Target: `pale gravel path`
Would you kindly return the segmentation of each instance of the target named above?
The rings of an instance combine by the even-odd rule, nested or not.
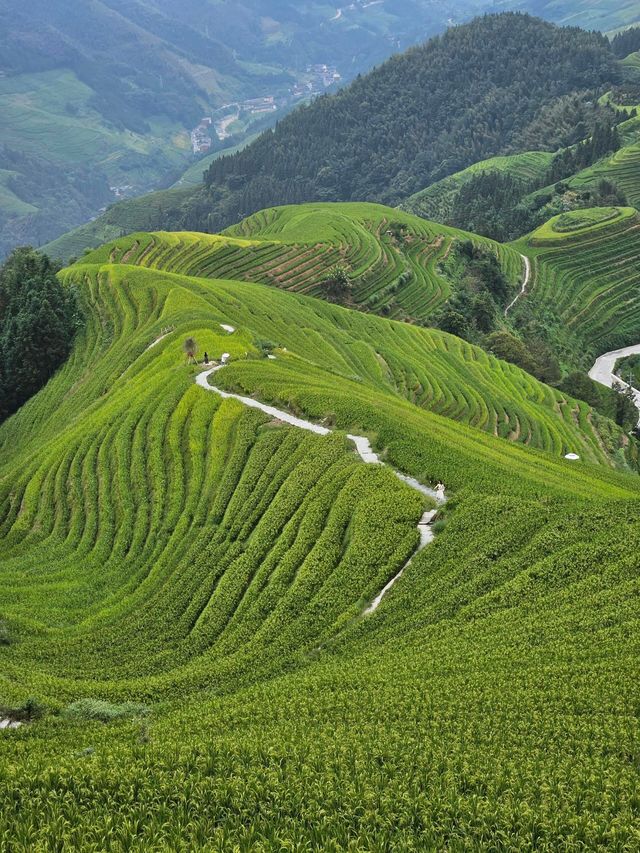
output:
[[[509,312],[515,305],[521,297],[525,294],[531,278],[532,267],[530,259],[524,255],[520,254],[524,264],[525,271],[524,274],[524,279],[520,291],[512,301],[506,308],[504,314],[506,318]]]
[[[632,387],[625,382],[615,375],[615,367],[617,362],[626,357],[633,355],[640,354],[640,344],[636,344],[631,346],[608,352],[602,355],[598,358],[589,372],[589,377],[596,382],[609,388],[613,387],[614,382],[620,384],[624,388]],[[636,405],[640,413],[640,391],[634,388],[631,388],[634,394]]]
[[[158,337],[147,347],[147,351],[153,348],[169,335],[172,332],[167,332],[162,334]]]
[[[234,399],[249,407],[259,410],[270,416],[290,425],[323,436],[330,434],[331,430],[318,424],[296,417],[290,413],[248,397],[228,392],[209,384],[208,378],[226,365],[230,356],[228,353],[223,353],[220,364],[206,369],[197,375],[196,383],[206,391],[213,392],[225,399]],[[370,606],[366,608],[363,615],[369,615],[376,610],[386,594],[400,578],[415,556],[435,539],[432,527],[438,509],[425,512],[418,524],[420,542],[415,552],[395,577],[390,580],[374,600]],[[372,450],[368,437],[348,434],[348,439],[352,441],[361,459],[368,464],[383,464],[378,455]],[[422,484],[414,478],[392,469],[397,477],[415,490],[436,500],[439,505],[446,503],[446,495]]]

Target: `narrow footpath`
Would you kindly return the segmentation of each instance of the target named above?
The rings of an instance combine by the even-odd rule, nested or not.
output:
[[[197,375],[196,382],[204,390],[215,393],[225,399],[234,399],[249,407],[257,409],[284,423],[322,436],[330,434],[331,430],[318,424],[297,417],[285,411],[263,403],[252,398],[228,392],[209,384],[208,378],[226,365],[230,356],[225,352],[221,358],[221,364],[208,368]],[[397,575],[388,582],[362,615],[369,615],[376,610],[387,593],[400,578],[415,556],[434,540],[433,524],[439,510],[435,509],[424,513],[418,524],[418,530],[420,534],[420,541],[414,553]],[[440,506],[447,502],[444,489],[436,490],[424,485],[415,479],[392,468],[395,475],[413,489],[435,500]],[[384,464],[372,449],[368,437],[348,434],[348,439],[352,441],[361,459],[368,464]]]
[[[524,264],[524,278],[519,292],[509,305],[506,308],[504,314],[506,318],[509,312],[515,305],[521,297],[525,295],[531,278],[531,273],[532,271],[530,259],[524,255],[520,254]]]

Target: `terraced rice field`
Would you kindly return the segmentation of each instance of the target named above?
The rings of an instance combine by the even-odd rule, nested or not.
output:
[[[569,183],[577,189],[586,186],[592,186],[601,180],[606,179],[623,191],[629,203],[636,207],[640,207],[640,141],[624,146],[617,152],[586,170],[577,174]]]
[[[538,314],[559,326],[558,340],[563,342],[570,358],[589,368],[594,358],[604,352],[637,342],[640,337],[640,253],[638,246],[640,219],[637,212],[631,208],[574,211],[554,219],[515,245],[532,258],[533,282],[529,298]]]
[[[358,850],[499,849],[632,850],[638,836],[637,699],[639,479],[610,466],[622,464],[612,425],[595,430],[589,410],[454,337],[249,282],[188,276],[162,268],[202,262],[200,251],[236,253],[241,265],[254,240],[177,237],[171,252],[157,235],[138,235],[121,256],[113,245],[62,274],[78,294],[87,321],[70,359],[43,391],[0,427],[0,704],[7,715],[43,702],[44,716],[0,733],[0,848],[10,850]],[[395,477],[389,467],[363,464],[345,433],[364,434],[387,463],[428,485],[444,479],[450,497],[431,546],[418,554],[373,615],[365,609],[417,548],[416,524],[429,501]],[[305,433],[194,384],[203,366],[186,364],[182,344],[189,335],[215,360],[229,352],[229,364],[215,373],[215,385],[257,398],[332,429],[331,436]],[[576,464],[561,458],[569,447],[582,456]],[[267,340],[274,360],[262,355]]]
[[[526,183],[542,178],[551,164],[554,155],[548,152],[526,152],[522,154],[495,157],[479,162],[432,185],[408,198],[401,206],[404,211],[438,222],[448,221],[452,214],[455,197],[463,185],[479,174],[498,172],[507,174]]]
[[[325,295],[322,283],[331,267],[337,264],[345,266],[354,283],[350,297],[352,305],[397,319],[423,320],[446,300],[455,284],[440,272],[440,266],[455,240],[471,239],[486,246],[498,256],[509,280],[516,284],[522,273],[522,263],[516,252],[508,247],[377,205],[359,204],[326,204],[272,209],[256,214],[218,237],[205,238],[200,234],[174,234],[134,235],[104,247],[89,259],[121,261],[192,276],[237,279],[274,285],[287,290],[320,297]],[[404,229],[399,237],[398,226]]]

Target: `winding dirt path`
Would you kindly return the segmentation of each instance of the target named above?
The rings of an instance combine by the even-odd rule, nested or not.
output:
[[[512,309],[521,297],[525,295],[528,286],[531,278],[532,268],[530,259],[524,255],[520,254],[524,264],[524,277],[521,289],[519,292],[509,305],[505,308],[504,316],[506,317],[511,309]]]
[[[612,388],[615,382],[625,388],[631,388],[634,394],[635,402],[640,414],[640,391],[634,388],[615,375],[615,368],[618,361],[626,357],[633,355],[640,354],[640,344],[636,344],[631,346],[608,352],[602,355],[598,358],[589,372],[589,377],[596,382],[609,388]]]
[[[220,364],[208,368],[197,375],[196,382],[204,390],[215,393],[225,399],[234,399],[249,407],[257,409],[274,418],[290,425],[322,436],[330,434],[331,430],[318,424],[296,417],[290,413],[248,397],[225,391],[208,383],[209,377],[224,367],[230,356],[225,352],[221,357]],[[369,615],[377,609],[386,594],[399,579],[417,554],[429,545],[435,539],[432,525],[439,511],[435,509],[424,513],[418,524],[418,530],[420,534],[420,542],[413,554],[397,575],[389,581],[362,615]],[[435,500],[440,506],[446,502],[445,489],[435,490],[421,483],[417,480],[392,468],[394,475],[415,490]],[[348,434],[348,439],[352,441],[361,459],[368,464],[384,464],[373,450],[367,437]]]

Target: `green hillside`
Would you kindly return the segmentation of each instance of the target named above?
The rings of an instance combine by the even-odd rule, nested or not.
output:
[[[343,267],[352,285],[337,301],[397,319],[422,320],[433,314],[456,288],[456,279],[447,274],[443,267],[454,246],[470,238],[499,260],[515,294],[515,286],[522,278],[522,260],[513,249],[377,205],[365,204],[319,204],[278,208],[261,212],[228,231],[224,238],[193,233],[132,234],[87,256],[87,261],[118,261],[126,257],[128,263],[189,275],[212,278],[232,277],[268,284],[309,295],[331,297],[326,278],[336,265]]]
[[[10,719],[40,718],[0,733],[1,843],[13,849],[443,849],[449,847],[520,849],[632,849],[637,832],[635,740],[637,701],[638,476],[611,470],[622,454],[604,448],[617,432],[583,406],[452,336],[365,314],[238,278],[253,242],[225,236],[218,241],[243,249],[220,281],[168,271],[197,256],[197,237],[140,235],[126,256],[113,246],[62,273],[87,315],[71,358],[43,390],[0,428],[1,701]],[[211,381],[328,426],[333,435],[312,435],[196,385],[181,345],[189,335],[214,358],[232,357]],[[430,501],[392,475],[392,467],[431,485],[443,478],[449,495],[432,545],[417,554],[374,614],[362,611],[416,550],[418,520]],[[271,216],[249,226],[269,237],[305,234],[305,221]],[[368,436],[386,465],[365,465],[354,452],[345,432]],[[157,254],[151,267],[129,264],[143,245]],[[211,253],[213,238],[200,238],[201,255]],[[583,456],[578,463],[561,458],[569,449]]]
[[[628,202],[635,207],[640,207],[640,140],[640,122],[633,120],[633,134],[629,133],[634,141],[624,146],[618,151],[588,169],[578,173],[568,181],[570,187],[579,191],[595,186],[600,181],[604,179],[612,183],[623,192]]]
[[[554,153],[532,151],[521,154],[483,160],[430,186],[411,196],[402,203],[402,209],[417,215],[490,236],[505,241],[516,238],[534,229],[559,213],[610,204],[640,205],[640,121],[637,116],[625,119],[631,112],[633,104],[619,105],[609,92],[599,100],[602,107],[617,110],[620,118],[610,111],[601,128],[612,127],[604,133],[616,134],[600,153],[588,152],[587,145],[595,146],[592,137]],[[589,165],[584,167],[585,154]],[[614,130],[611,125],[619,121]]]
[[[401,204],[402,209],[425,218],[446,223],[452,215],[455,199],[461,188],[473,178],[482,173],[492,173],[507,174],[526,185],[533,181],[538,181],[544,176],[552,161],[554,155],[549,152],[526,152],[522,154],[496,157],[480,161],[457,173],[441,180],[413,195]]]
[[[589,29],[596,29],[605,32],[614,31],[640,22],[640,8],[635,0],[565,0],[514,0],[497,0],[496,7],[518,8],[565,26],[577,25]]]
[[[0,48],[0,170],[12,172],[10,191],[23,203],[17,209],[13,197],[0,192],[0,257],[16,245],[28,243],[39,246],[92,219],[110,203],[171,184],[192,164],[200,183],[203,169],[194,164],[189,133],[204,116],[222,117],[215,110],[237,108],[241,115],[232,127],[233,139],[222,142],[212,133],[212,152],[250,137],[310,97],[309,84],[316,94],[326,88],[309,67],[328,64],[346,81],[380,63],[390,55],[474,15],[484,0],[452,0],[445,9],[429,0],[413,0],[409,5],[385,2],[351,4],[336,17],[336,7],[321,2],[295,3],[284,0],[236,0],[232,11],[220,0],[191,0],[178,4],[157,0],[96,0],[86,4],[71,0],[30,0],[28,6],[18,0],[4,0],[0,9],[0,28],[4,36]],[[257,113],[241,106],[247,99],[274,98],[278,113]]]
[[[396,205],[418,191],[484,159],[511,155],[533,148],[554,152],[583,138],[609,110],[597,98],[622,79],[621,69],[607,38],[575,28],[559,28],[525,15],[489,15],[450,29],[445,34],[388,61],[339,92],[298,109],[232,156],[214,159],[205,173],[205,186],[194,188],[193,196],[153,229],[217,232],[270,206],[323,201],[367,201]],[[53,248],[60,255],[71,245],[95,246],[100,234],[93,231],[67,236]],[[147,230],[143,221],[134,230]]]
[[[96,219],[43,246],[42,251],[52,257],[65,262],[82,255],[88,248],[93,248],[142,228],[150,230],[159,229],[165,226],[168,218],[186,202],[191,198],[192,191],[190,187],[183,187],[160,191],[124,201],[112,207]]]
[[[515,245],[533,260],[533,280],[527,299],[519,301],[513,312],[514,323],[525,322],[532,312],[539,318],[556,347],[562,353],[566,364],[588,369],[597,355],[618,347],[637,343],[640,335],[640,254],[638,250],[639,214],[634,208],[601,208],[589,210],[576,210],[556,217]]]

